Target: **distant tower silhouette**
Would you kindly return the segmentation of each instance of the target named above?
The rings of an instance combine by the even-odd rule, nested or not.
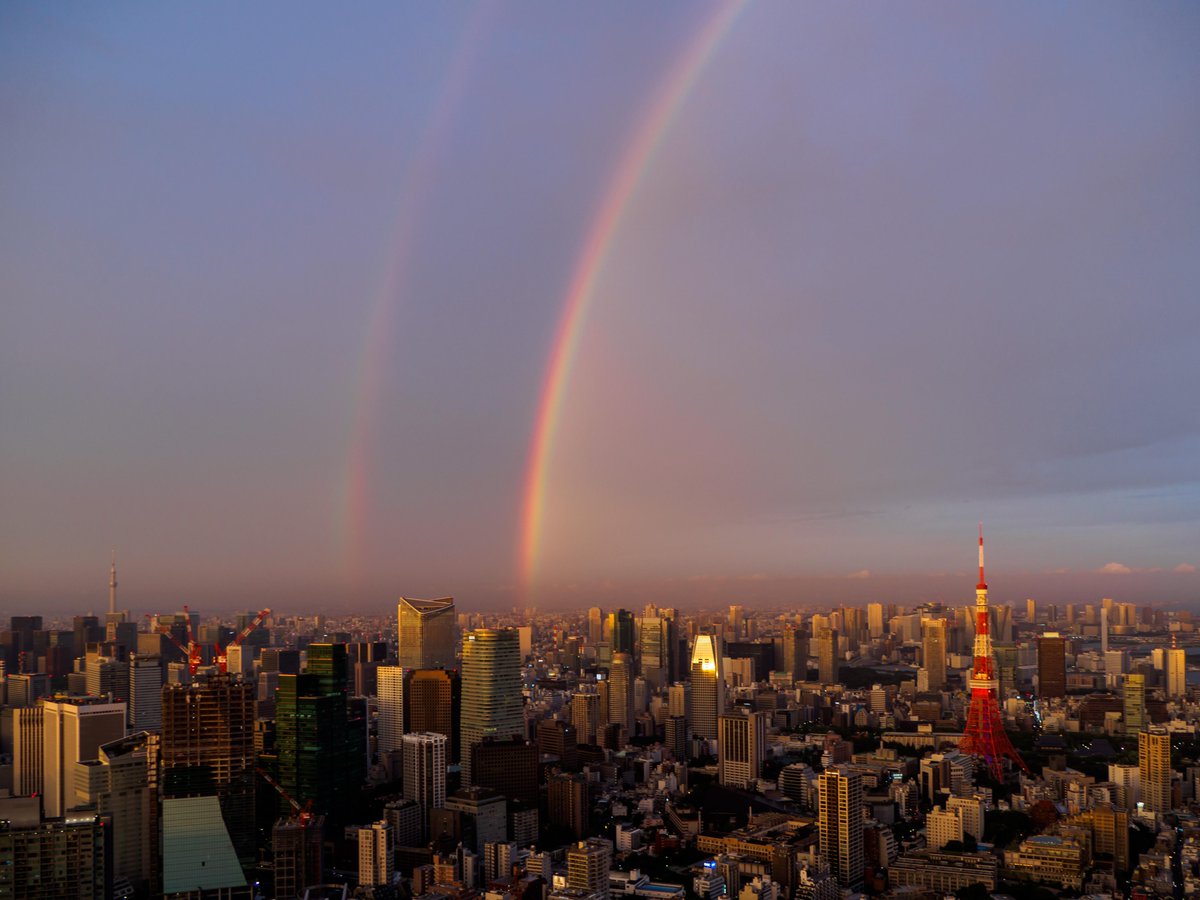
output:
[[[115,549],[112,553],[112,560],[110,572],[109,595],[109,614],[115,614],[117,610],[116,603],[116,596],[118,583],[117,579],[115,561]]]
[[[998,780],[1003,780],[1003,758],[1007,757],[1022,769],[1029,770],[1012,745],[1006,733],[998,702],[998,687],[989,629],[989,617],[987,589],[984,573],[984,550],[982,524],[980,524],[979,539],[979,580],[976,590],[976,634],[974,646],[974,661],[969,683],[971,697],[965,732],[960,744],[962,751],[981,758]]]

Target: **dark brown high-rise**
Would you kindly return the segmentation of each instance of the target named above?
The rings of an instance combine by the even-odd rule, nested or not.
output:
[[[1055,632],[1049,632],[1038,638],[1038,695],[1044,698],[1060,698],[1066,696],[1066,685],[1065,638]]]
[[[459,724],[461,704],[461,685],[458,673],[452,670],[436,669],[419,669],[405,673],[403,696],[405,731],[409,733],[423,733],[430,732],[445,735],[448,740],[449,762],[456,763],[460,758]]]

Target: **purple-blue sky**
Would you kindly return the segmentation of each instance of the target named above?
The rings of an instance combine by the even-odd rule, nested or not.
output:
[[[715,8],[701,3],[9,4],[0,14],[0,613],[104,606],[108,551],[117,548],[125,606],[383,608],[398,595],[457,595],[462,606],[833,601],[971,599],[975,521],[985,519],[997,599],[1200,601],[1200,10],[1185,4],[748,4],[716,48],[645,171],[595,286],[546,476],[545,531],[530,598],[517,592],[525,468],[555,332],[578,256],[639,115]]]

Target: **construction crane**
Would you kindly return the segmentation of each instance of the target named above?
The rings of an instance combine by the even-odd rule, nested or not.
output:
[[[189,674],[195,676],[201,664],[201,648],[194,638],[189,608],[185,603],[183,610],[186,627],[187,644],[185,645],[176,638],[169,626],[163,625],[157,626],[157,631],[165,636],[179,649],[183,652],[188,659]]]
[[[303,807],[267,772],[259,767],[255,767],[255,771],[289,804],[293,811],[294,817],[298,819],[301,827],[307,828],[312,818],[312,799],[308,800]]]
[[[229,647],[240,646],[245,638],[267,618],[273,611],[269,608],[263,608],[256,616],[225,648],[218,645],[216,649],[216,662],[221,673],[227,673],[227,651]]]

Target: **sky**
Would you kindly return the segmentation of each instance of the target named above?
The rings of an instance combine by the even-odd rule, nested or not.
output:
[[[431,3],[2,4],[0,34],[0,615],[105,607],[110,552],[116,549],[124,607],[382,611],[399,596],[456,596],[461,608],[755,604],[776,606],[972,598],[976,524],[985,521],[994,599],[1200,603],[1200,10],[1189,4],[1005,4]]]

